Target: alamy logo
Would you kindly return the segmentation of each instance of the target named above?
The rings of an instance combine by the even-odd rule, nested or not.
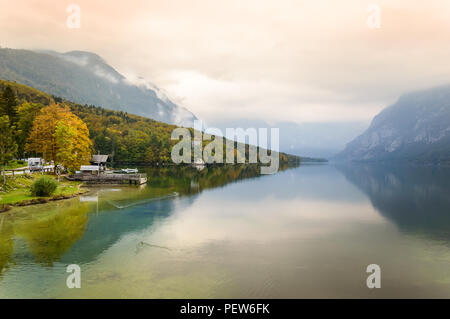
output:
[[[72,264],[67,266],[66,272],[71,274],[67,277],[66,284],[69,289],[76,288],[81,288],[81,270],[79,265],[75,264]]]
[[[367,287],[371,289],[376,288],[381,288],[381,269],[379,265],[375,264],[370,264],[369,266],[368,264],[366,271],[367,273],[371,273],[368,277],[366,281]]]
[[[66,24],[69,29],[79,29],[81,26],[81,9],[79,5],[77,4],[69,4],[66,9],[66,13],[68,13],[69,14],[66,21]]]
[[[368,11],[369,15],[367,19],[367,25],[369,29],[379,29],[381,26],[381,9],[379,5],[372,3],[373,4],[369,4],[367,8],[367,13]]]
[[[182,163],[192,163],[192,151],[193,153],[193,163],[224,163],[224,156],[223,152],[225,147],[225,162],[228,164],[241,163],[246,163],[246,148],[245,144],[248,139],[248,163],[260,163],[266,165],[261,167],[261,174],[272,174],[277,172],[279,167],[279,128],[271,128],[270,133],[270,151],[268,148],[268,132],[267,128],[249,128],[245,130],[241,128],[226,128],[226,144],[224,148],[224,136],[221,130],[217,128],[207,128],[203,134],[203,126],[202,121],[194,121],[194,134],[193,141],[191,131],[187,128],[177,128],[172,131],[171,140],[181,140],[172,148],[171,157],[172,161],[177,164]],[[206,145],[203,149],[203,141],[211,141]]]

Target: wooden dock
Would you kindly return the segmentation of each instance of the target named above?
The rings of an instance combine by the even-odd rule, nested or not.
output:
[[[75,174],[66,177],[67,179],[77,181],[82,181],[88,184],[130,184],[141,185],[147,183],[147,174],[137,173],[139,174],[131,174],[109,173],[92,174],[80,173]]]

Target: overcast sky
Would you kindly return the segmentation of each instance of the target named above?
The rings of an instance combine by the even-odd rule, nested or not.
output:
[[[450,82],[450,0],[345,1],[236,0],[131,0],[123,1],[99,0],[20,0],[10,1],[0,0],[0,45],[4,47],[34,49],[50,49],[58,51],[83,50],[97,53],[121,73],[129,77],[141,76],[165,90],[171,98],[188,108],[200,118],[210,121],[239,118],[256,118],[272,123],[279,121],[312,122],[367,121],[388,104],[394,102],[402,92]],[[73,2],[81,7],[81,29],[69,29],[66,24],[67,17],[66,8]],[[379,29],[370,29],[367,25],[369,3],[376,3],[381,9],[381,24]]]

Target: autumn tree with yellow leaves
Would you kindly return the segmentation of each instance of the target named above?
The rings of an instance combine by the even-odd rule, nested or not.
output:
[[[85,123],[79,118],[70,112],[69,108],[56,104],[42,108],[34,120],[27,143],[26,148],[28,152],[33,151],[42,155],[46,161],[54,161],[55,166],[59,164],[72,171],[79,169],[80,165],[88,163],[90,158],[92,147],[92,143],[89,137],[89,131]]]

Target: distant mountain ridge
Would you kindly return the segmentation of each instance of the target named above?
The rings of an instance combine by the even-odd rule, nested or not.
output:
[[[381,111],[373,120],[369,128],[362,134],[348,144],[344,150],[335,159],[366,161],[405,161],[436,164],[450,164],[450,85],[424,90],[402,95],[397,102]]]
[[[256,128],[279,128],[279,145],[280,151],[304,157],[317,159],[322,158],[331,158],[341,151],[345,146],[347,142],[352,140],[356,135],[362,133],[368,126],[369,122],[357,121],[349,122],[299,123],[284,121],[274,122],[270,124],[264,120],[244,118],[230,120],[224,119],[215,121],[211,123],[206,123],[206,126],[217,127],[225,134],[227,127]]]
[[[63,98],[82,104],[95,105],[143,116],[171,124],[183,126],[191,126],[196,117],[188,110],[175,104],[160,90],[155,86],[143,80],[136,84],[130,81],[108,64],[97,54],[81,51],[74,51],[63,53],[52,51],[35,51],[0,48],[0,78],[24,84]]]
[[[57,103],[67,108],[84,122],[89,130],[89,136],[93,143],[93,154],[103,154],[110,155],[109,160],[114,163],[140,165],[150,165],[162,163],[173,163],[170,156],[172,148],[177,142],[171,139],[171,134],[178,126],[168,124],[144,117],[120,111],[115,111],[92,105],[83,105],[67,100],[57,98],[47,93],[19,83],[0,79],[0,96],[4,91],[6,87],[10,87],[16,96],[19,108],[26,103],[30,103],[39,109]],[[298,165],[302,159],[297,156],[279,152],[280,168],[285,168]],[[249,148],[245,146],[245,156],[248,163],[249,155]],[[31,123],[38,112],[32,113]],[[31,120],[27,116],[26,121]],[[194,130],[190,129],[192,135]]]

